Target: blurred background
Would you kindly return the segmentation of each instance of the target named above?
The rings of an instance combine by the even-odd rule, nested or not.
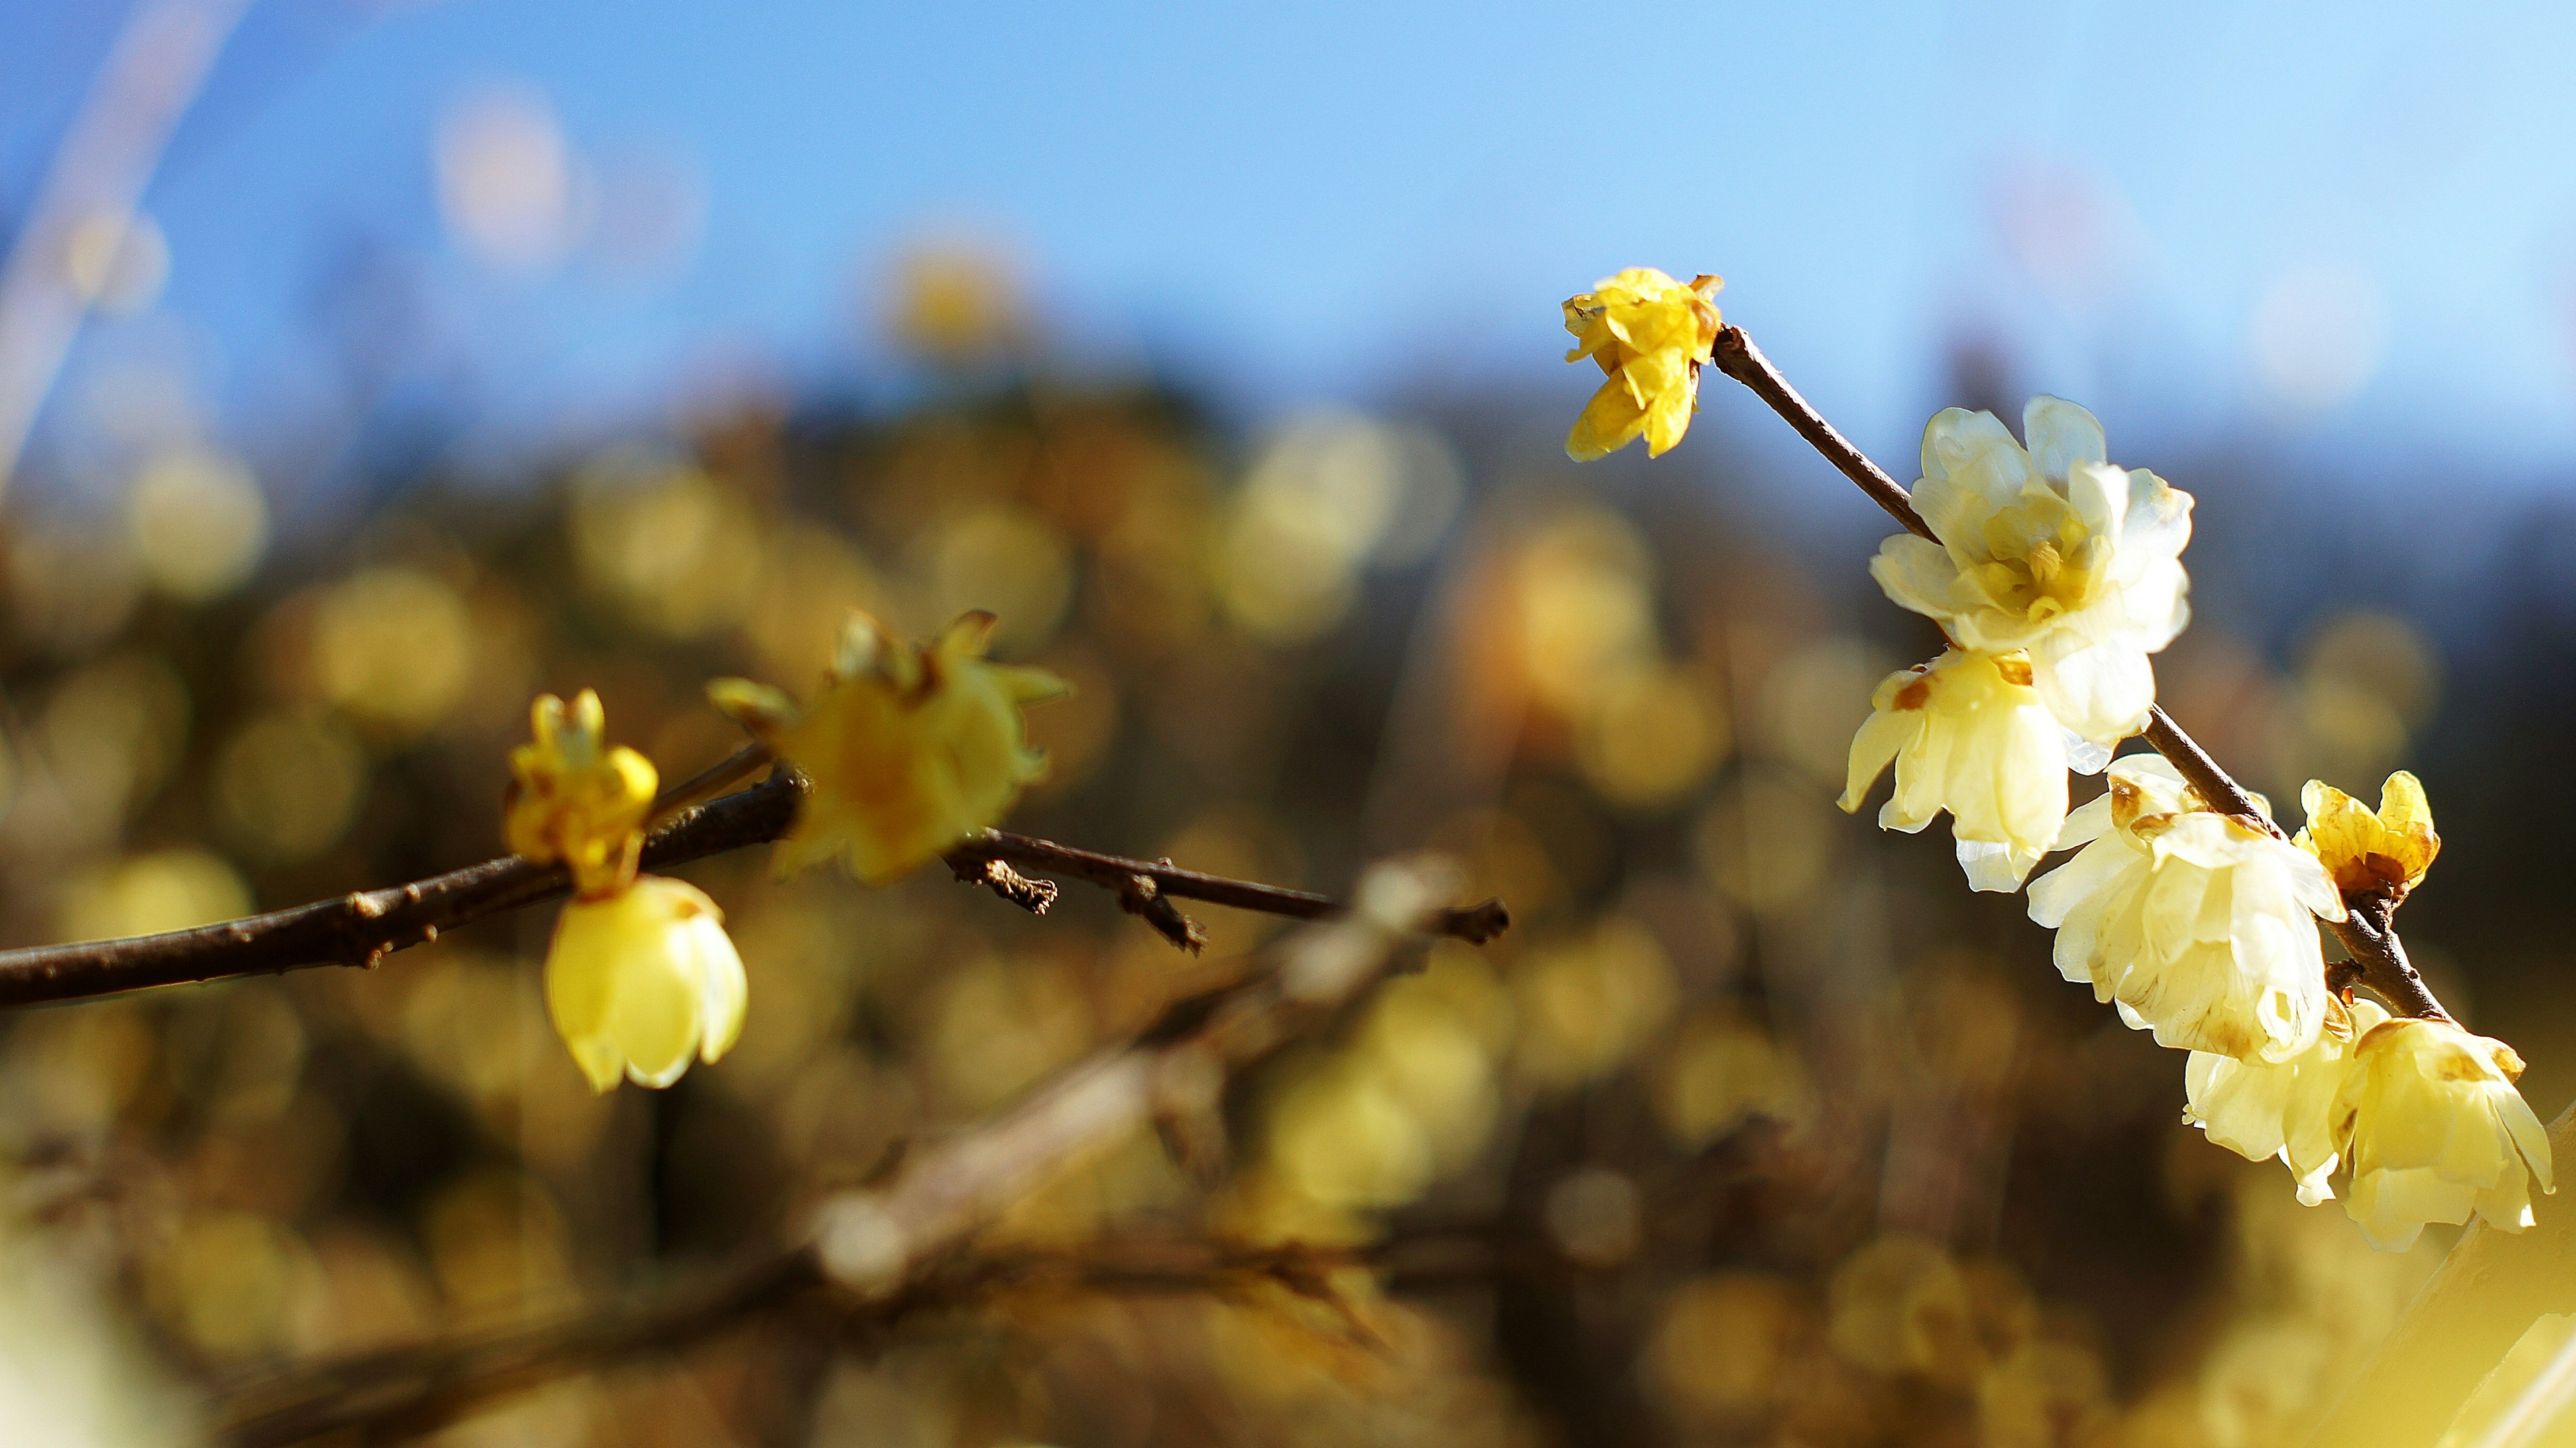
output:
[[[2341,6],[1288,7],[1238,15],[1137,6],[508,5],[492,0],[21,0],[0,25],[0,936],[15,944],[165,929],[449,869],[498,851],[497,801],[532,692],[598,688],[613,730],[679,779],[738,742],[699,691],[727,672],[810,689],[849,607],[924,637],[965,607],[1000,613],[999,654],[1061,671],[1081,692],[1032,716],[1055,765],[1013,827],[1198,868],[1335,891],[1371,856],[1427,845],[1457,852],[1518,923],[1486,949],[1452,945],[1330,1034],[1237,1083],[1235,1171],[1201,1183],[1140,1138],[1025,1205],[1003,1236],[1060,1245],[1106,1231],[1370,1245],[1388,1265],[1338,1317],[1282,1291],[1151,1298],[1022,1293],[865,1342],[777,1322],[553,1384],[444,1430],[452,1444],[2253,1444],[2285,1441],[2330,1403],[2448,1243],[2394,1255],[2179,1124],[2182,1065],[2058,978],[2017,900],[1966,893],[1941,832],[1888,837],[1831,806],[1872,683],[1938,647],[1862,571],[1887,522],[1749,397],[1716,380],[1682,450],[1574,469],[1560,442],[1595,377],[1562,366],[1557,300],[1628,264],[1731,276],[1722,304],[1825,411],[1903,479],[1929,412],[2062,393],[2102,414],[2114,455],[2197,494],[2196,624],[2158,664],[2172,712],[2287,814],[2312,774],[2367,796],[2398,766],[2425,777],[2449,847],[2405,919],[2415,956],[2472,1026],[2515,1043],[2544,1118],[2576,1095],[2576,1004],[2552,919],[2576,668],[2576,224],[2568,12]],[[21,1014],[0,1022],[0,1417],[53,1444],[193,1442],[212,1395],[301,1361],[558,1313],[777,1242],[816,1195],[993,1109],[1258,948],[1275,923],[1211,911],[1204,963],[1080,894],[1040,922],[928,875],[879,892],[741,855],[688,870],[726,909],[753,983],[742,1045],[667,1092],[588,1093],[541,1009],[546,911],[476,927],[386,963]],[[1465,1244],[1478,1269],[1407,1272],[1408,1250]]]

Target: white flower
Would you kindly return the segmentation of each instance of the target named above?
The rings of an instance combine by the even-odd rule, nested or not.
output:
[[[2030,884],[2030,917],[2058,931],[2053,957],[2067,980],[2092,982],[2099,999],[2114,1001],[2131,1026],[2152,1029],[2158,1044],[2245,1059],[2284,1061],[2314,1044],[2327,1014],[2322,954],[2314,916],[2342,919],[2345,907],[2316,858],[2231,816],[2206,810],[2166,760],[2143,754],[2113,763],[2108,793],[2070,813],[2057,846],[2085,845],[2076,858]]]
[[[2026,451],[1994,415],[1947,408],[1927,424],[1914,503],[1939,543],[1905,533],[1885,540],[1871,570],[1893,601],[1939,622],[1956,646],[1990,652],[2029,651],[2039,693],[2061,724],[2105,748],[2142,729],[2156,693],[2148,655],[2166,646],[2188,622],[2187,581],[2178,557],[2190,536],[2191,497],[2147,471],[2107,466],[2102,428],[2089,411],[2054,397],[2032,398],[2025,411]]]
[[[2067,757],[2063,733],[2032,687],[2032,668],[2025,654],[1993,655],[1951,649],[1934,662],[1899,671],[1881,682],[1873,696],[1873,713],[1853,739],[1841,808],[1853,812],[1891,760],[1896,765],[1896,791],[1880,812],[1881,827],[1917,832],[1945,809],[1951,814],[1958,856],[1973,889],[2014,891],[2054,843],[2068,812]]]
[[[2207,1052],[2192,1052],[2186,1068],[2186,1122],[2204,1130],[2210,1140],[2255,1161],[2279,1158],[2295,1176],[2300,1200],[2309,1206],[2334,1197],[2327,1180],[2340,1161],[2347,1134],[2338,1130],[2337,1098],[2351,1068],[2356,1040],[2390,1018],[2380,1006],[2364,999],[2347,1006],[2329,996],[2326,1025],[2309,1049],[2280,1062],[2245,1061]]]
[[[2349,1136],[2353,1174],[2345,1209],[2375,1246],[2392,1251],[2411,1246],[2424,1222],[2465,1223],[2472,1211],[2506,1232],[2531,1226],[2530,1178],[2536,1175],[2544,1192],[2554,1191],[2551,1150],[2545,1129],[2513,1084],[2524,1064],[2511,1047],[2443,1020],[2400,1018],[2382,1023],[2361,1038],[2334,1106],[2338,1133]]]
[[[607,1091],[623,1076],[649,1087],[667,1087],[684,1073],[693,1055],[711,1064],[724,1054],[739,1036],[747,1002],[746,978],[738,955],[722,927],[722,914],[704,894],[682,880],[640,875],[627,889],[605,899],[572,901],[561,911],[545,970],[548,1009],[559,1033],[596,1091]]]

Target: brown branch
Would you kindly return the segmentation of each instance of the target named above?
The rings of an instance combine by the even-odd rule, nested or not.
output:
[[[326,966],[372,967],[391,954],[477,920],[560,897],[569,891],[568,873],[512,855],[413,882],[196,928],[145,936],[0,951],[0,1009],[101,997],[138,989]],[[1056,897],[1052,883],[1018,876],[1005,861],[1028,861],[1152,903],[1138,912],[1179,944],[1197,930],[1159,895],[1177,896],[1303,919],[1331,916],[1345,907],[1332,898],[1112,856],[1024,836],[992,832],[947,856],[953,869],[1038,914]],[[644,869],[661,869],[779,838],[792,825],[808,785],[789,769],[757,785],[680,811],[649,832],[641,855]],[[660,796],[657,813],[771,762],[757,747],[746,749]],[[1441,911],[1435,929],[1480,944],[1508,926],[1508,913],[1498,901]],[[1151,904],[1159,904],[1178,928],[1157,917]]]
[[[425,879],[201,927],[152,935],[0,952],[0,1008],[92,998],[143,988],[333,965],[371,967],[388,955],[480,919],[561,896],[569,891],[569,877],[561,866],[538,866],[512,854]],[[664,868],[776,838],[790,826],[805,788],[803,780],[782,772],[761,784],[683,812],[649,833],[641,856],[645,869]]]
[[[1338,1301],[1326,1277],[1331,1268],[1375,1262],[1376,1254],[1297,1245],[1259,1249],[1218,1243],[1096,1244],[1064,1252],[965,1254],[973,1236],[1050,1177],[1175,1110],[1216,1111],[1208,1077],[1255,1060],[1321,1025],[1404,963],[1442,915],[1453,873],[1437,863],[1378,866],[1362,878],[1353,914],[1288,936],[1270,950],[1268,968],[1228,986],[1177,1001],[1137,1036],[1072,1066],[1016,1105],[943,1142],[911,1153],[890,1181],[827,1201],[806,1241],[711,1285],[689,1284],[542,1325],[400,1348],[310,1367],[240,1390],[224,1408],[221,1441],[239,1448],[273,1448],[356,1429],[367,1442],[431,1430],[481,1403],[589,1365],[686,1345],[749,1319],[818,1298],[830,1303],[844,1330],[881,1330],[914,1313],[1017,1284],[1059,1282],[1140,1293],[1196,1290],[1262,1278],[1332,1306]]]
[[[1713,355],[1716,368],[1756,394],[1908,531],[1931,541],[1939,541],[1913,505],[1908,491],[1834,428],[1791,386],[1744,331],[1730,326],[1720,332]],[[2355,900],[2345,921],[2326,923],[2360,969],[2360,979],[2405,1016],[2450,1018],[2410,962],[2389,918],[2393,907],[2374,912]],[[2159,705],[2152,707],[2141,737],[2166,758],[2210,806],[2284,840],[2288,836],[2257,805],[2254,799]]]

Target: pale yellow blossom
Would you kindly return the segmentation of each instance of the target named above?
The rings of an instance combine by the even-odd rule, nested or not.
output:
[[[2315,858],[2235,817],[2204,809],[2171,765],[2158,756],[2140,754],[2115,761],[2106,794],[2069,814],[2058,847],[2084,846],[2073,860],[2031,883],[2029,915],[2057,932],[2053,957],[2067,980],[2092,983],[2098,998],[2116,1003],[2128,1024],[2153,1031],[2158,1044],[2245,1059],[2282,1061],[2308,1050],[2325,1024],[2327,1000],[2316,916],[2343,919],[2341,898]]]
[[[2376,811],[2332,786],[2311,779],[2302,790],[2302,803],[2309,822],[2295,837],[2295,843],[2316,855],[2346,895],[2386,895],[2401,900],[2422,880],[2439,851],[2440,841],[2422,785],[2411,773],[2401,771],[2390,775],[2383,785],[2380,808]]]
[[[1722,285],[1721,278],[1702,274],[1685,286],[1656,268],[1629,268],[1597,283],[1595,291],[1570,298],[1563,304],[1564,326],[1578,341],[1565,360],[1593,359],[1607,376],[1568,435],[1566,451],[1577,462],[1598,459],[1644,436],[1651,456],[1659,456],[1681,441],[1695,412],[1699,369],[1711,359],[1722,317],[1711,298]]]
[[[2105,749],[2142,728],[2156,693],[2148,655],[2165,647],[2188,622],[2187,579],[2178,558],[2190,535],[2191,497],[2145,469],[2125,471],[2107,464],[2103,430],[2090,412],[2070,402],[2041,395],[2025,408],[2026,449],[1993,414],[1947,408],[1927,424],[1913,502],[1939,542],[1904,533],[1885,540],[1871,570],[1893,601],[1935,620],[1959,647],[1994,652],[2029,651],[2039,692],[2062,725]]]
[[[2255,1161],[2278,1158],[2294,1174],[2300,1199],[2309,1206],[2334,1197],[2327,1178],[2335,1170],[2348,1139],[2348,1128],[2339,1129],[2335,1102],[2352,1067],[2357,1040],[2390,1017],[2383,1008],[2365,999],[2346,1004],[2329,996],[2325,1027],[2310,1048],[2279,1062],[2237,1059],[2207,1052],[2192,1052],[2186,1068],[2186,1122],[2204,1130],[2210,1140]]]
[[[902,876],[1003,816],[1027,784],[1043,776],[1045,756],[1027,745],[1021,707],[1066,693],[1063,681],[1044,670],[989,664],[983,657],[995,618],[981,612],[965,614],[926,649],[888,638],[873,618],[854,612],[822,692],[802,710],[782,692],[740,680],[720,680],[710,688],[713,699],[808,778],[813,790],[796,825],[779,846],[778,868],[789,872],[837,856],[861,880],[877,884]]]
[[[2031,665],[2021,653],[2000,656],[1952,649],[1935,661],[1890,674],[1873,693],[1873,713],[1853,739],[1841,808],[1855,812],[1875,780],[1893,761],[1897,787],[1878,817],[1882,827],[1914,833],[1946,809],[1951,815],[1958,856],[1973,889],[2014,891],[2055,843],[2068,811],[2065,735],[2032,686]]]
[[[608,1091],[623,1077],[650,1087],[666,1087],[683,1074],[693,1057],[711,1063],[723,1056],[739,1036],[748,999],[742,962],[722,926],[722,913],[702,892],[680,880],[644,875],[613,896],[569,902],[560,914],[545,968],[546,998],[555,1027],[595,1090]]]
[[[2345,1209],[2376,1247],[2397,1251],[2411,1245],[2425,1222],[2464,1224],[2472,1212],[2507,1232],[2533,1225],[2529,1184],[2536,1175],[2543,1193],[2554,1191],[2551,1149],[2545,1129],[2514,1084],[2524,1064],[2510,1046],[2439,1019],[2399,1018],[2383,1022],[2361,1037],[2335,1103],[2335,1129],[2348,1138],[2353,1173]]]
[[[592,897],[616,892],[635,874],[643,822],[649,813],[658,781],[656,768],[636,750],[604,743],[604,712],[594,691],[584,690],[567,706],[557,695],[541,695],[532,705],[532,742],[516,747],[511,758],[513,780],[504,807],[504,839],[514,852],[538,864],[565,863],[581,896]]]

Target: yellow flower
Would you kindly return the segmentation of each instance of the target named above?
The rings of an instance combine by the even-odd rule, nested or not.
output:
[[[643,821],[649,813],[659,778],[653,764],[631,748],[604,746],[604,712],[595,693],[584,689],[568,707],[555,695],[542,695],[532,705],[533,742],[516,747],[511,758],[513,781],[505,803],[504,838],[514,852],[539,864],[565,862],[584,898],[614,893],[635,875]]]
[[[2536,1174],[2543,1192],[2554,1191],[2550,1144],[2542,1124],[2513,1084],[2524,1065],[2512,1048],[2443,1020],[2400,1018],[2382,1023],[2361,1038],[2335,1104],[2335,1129],[2349,1138],[2353,1175],[2345,1207],[2375,1246],[2397,1251],[2411,1245],[2425,1222],[2464,1224],[2473,1211],[2498,1228],[2514,1232],[2533,1224],[2529,1180]]]
[[[989,664],[982,659],[994,622],[992,614],[966,613],[927,649],[888,639],[873,618],[854,612],[821,695],[802,711],[782,692],[742,680],[719,680],[709,690],[716,703],[806,776],[813,790],[796,827],[779,845],[778,867],[789,872],[838,855],[860,880],[878,884],[901,876],[1001,818],[1026,784],[1044,775],[1044,753],[1027,747],[1021,707],[1066,693],[1065,683],[1043,670]]]
[[[2424,789],[2413,774],[2401,770],[2386,778],[2377,812],[2322,781],[2309,780],[2301,795],[2309,823],[2295,837],[2295,843],[2318,857],[2344,894],[2380,894],[2401,900],[2419,884],[2441,848]]]
[[[2067,980],[2088,983],[2135,1028],[2152,1029],[2158,1044],[2247,1060],[2285,1061],[2309,1049],[2324,1026],[2328,1003],[2316,917],[2343,919],[2345,907],[2314,857],[2230,815],[2206,810],[2169,763],[2151,754],[2114,761],[2107,793],[2070,813],[2057,846],[2084,846],[2075,858],[2029,885],[2029,915],[2057,932],[2053,958]]]
[[[2293,1173],[2301,1201],[2309,1206],[2334,1197],[2327,1180],[2339,1162],[2349,1132],[2339,1133],[2335,1103],[2353,1064],[2356,1041],[2390,1018],[2385,1010],[2366,999],[2347,1005],[2329,996],[2325,1029],[2307,1050],[2280,1062],[2243,1061],[2209,1052],[2192,1052],[2186,1068],[2186,1123],[2202,1128],[2210,1140],[2255,1161],[2278,1157]]]
[[[2148,472],[2107,465],[2104,432],[2089,410],[2043,395],[2025,409],[2026,449],[1993,414],[1946,408],[1927,424],[1913,501],[1938,542],[1907,533],[1887,538],[1870,568],[1892,601],[1935,620],[1958,646],[2000,652],[2026,648],[2033,659],[2037,687],[2062,725],[2104,749],[2142,728],[2156,692],[2149,655],[2165,647],[2187,623],[2186,577],[2178,556],[2190,538],[2191,497]]]
[[[647,875],[606,899],[575,899],[561,911],[546,964],[546,999],[555,1027],[595,1090],[607,1091],[623,1076],[650,1087],[667,1087],[685,1071],[692,1056],[714,1063],[739,1037],[748,999],[743,964],[722,927],[722,914],[703,892],[680,880]]]
[[[1644,435],[1651,456],[1660,456],[1682,440],[1695,409],[1699,367],[1710,360],[1722,317],[1711,298],[1723,283],[1719,277],[1701,274],[1686,286],[1654,268],[1629,268],[1599,282],[1594,290],[1563,302],[1564,326],[1578,341],[1565,360],[1593,359],[1607,376],[1568,435],[1568,457],[1584,462],[1610,454]]]
[[[1881,772],[1895,762],[1896,790],[1879,815],[1881,827],[1917,832],[1945,809],[1951,813],[1958,858],[1975,890],[2016,890],[2042,856],[2052,849],[2068,812],[2067,759],[2063,732],[2037,696],[2027,655],[1993,655],[1952,649],[1932,663],[1898,671],[1880,684],[1873,697],[1874,713],[1853,738],[1842,809],[1855,812]]]

